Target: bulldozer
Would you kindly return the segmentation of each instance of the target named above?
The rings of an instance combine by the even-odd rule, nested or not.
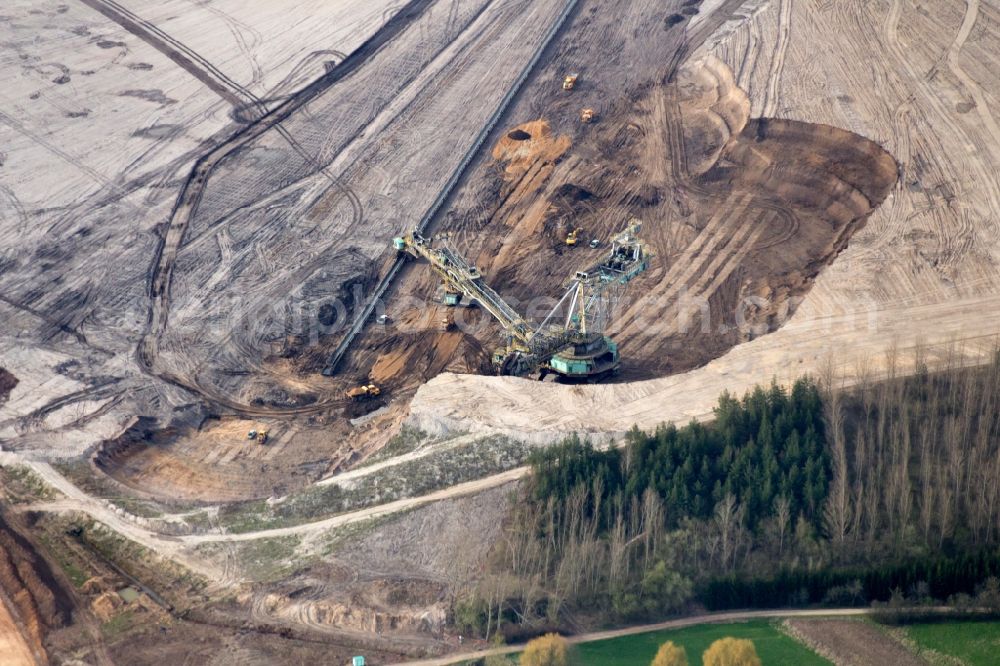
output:
[[[595,111],[591,108],[583,108],[580,115],[581,122],[590,124],[589,123],[593,122],[595,115]]]
[[[579,227],[569,232],[566,237],[565,242],[566,246],[572,247],[576,246],[578,239],[578,235],[583,231]]]
[[[565,75],[562,85],[562,89],[566,91],[570,91],[574,89],[577,80],[579,75],[575,73]]]
[[[381,389],[377,385],[371,384],[361,385],[350,389],[345,392],[346,397],[355,401],[362,401],[377,398],[381,393]]]

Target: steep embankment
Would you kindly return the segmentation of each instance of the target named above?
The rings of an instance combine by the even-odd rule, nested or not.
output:
[[[47,563],[15,528],[4,515],[0,514],[0,603],[0,652],[4,664],[21,664],[48,663],[44,643],[48,631],[68,625],[71,620],[72,603],[59,585]]]

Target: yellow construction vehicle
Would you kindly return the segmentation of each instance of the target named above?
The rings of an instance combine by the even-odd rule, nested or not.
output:
[[[357,401],[372,399],[378,397],[381,393],[381,389],[372,383],[367,385],[361,385],[350,389],[345,392],[345,396],[350,399]]]
[[[266,444],[269,438],[269,431],[265,429],[257,432],[256,439],[257,442],[262,445]]]
[[[578,236],[583,230],[579,228],[576,228],[568,233],[565,240],[565,244],[570,247],[576,246],[578,238]]]
[[[452,310],[448,310],[444,316],[440,321],[443,332],[449,332],[455,329],[456,327]]]
[[[575,73],[565,75],[562,85],[562,89],[566,91],[570,91],[574,89],[577,80],[579,75]]]
[[[581,112],[580,118],[583,123],[591,123],[594,119],[595,113],[592,108],[584,108]]]

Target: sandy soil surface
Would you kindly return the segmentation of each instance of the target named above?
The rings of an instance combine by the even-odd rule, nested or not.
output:
[[[604,249],[566,248],[565,235],[574,228],[604,243],[632,219],[645,220],[642,233],[654,255],[650,270],[632,282],[614,307],[609,332],[621,343],[627,362],[617,382],[681,372],[704,364],[734,345],[781,326],[809,290],[816,276],[843,250],[874,208],[884,200],[898,175],[894,159],[874,142],[833,127],[776,119],[750,119],[748,99],[725,64],[711,57],[685,65],[675,83],[644,90],[604,113],[600,122],[570,146],[568,136],[555,134],[544,120],[521,124],[498,141],[492,154],[505,170],[488,215],[460,209],[437,230],[465,246],[473,262],[514,301],[541,321],[566,279],[598,262]],[[413,357],[424,347],[411,333],[408,344],[379,343],[382,349],[404,348]],[[485,348],[500,341],[499,331],[489,326],[475,334]],[[402,280],[399,292],[433,294],[432,288]],[[433,333],[442,357],[449,354],[440,334]],[[409,277],[434,281],[428,270],[418,277],[416,266]]]
[[[920,666],[929,663],[914,654],[903,645],[881,630],[869,623],[849,620],[791,619],[786,623],[793,633],[820,654],[829,659],[838,666],[865,666],[871,664],[890,664],[904,666]]]
[[[353,538],[345,540],[321,563],[306,567],[278,584],[257,586],[248,600],[254,616],[264,619],[289,621],[325,630],[333,628],[370,632],[386,632],[418,639],[441,638],[444,632],[454,590],[475,579],[481,569],[481,562],[499,536],[511,489],[510,485],[469,496],[443,500],[402,513]],[[470,531],[478,536],[469,540]]]
[[[741,17],[729,21],[704,44],[701,54],[713,54],[726,63],[750,101],[750,117],[772,117],[838,126],[879,143],[899,162],[899,177],[888,197],[830,266],[823,270],[782,329],[747,342],[696,371],[666,379],[598,387],[539,386],[514,380],[443,374],[422,387],[411,405],[412,421],[426,427],[478,427],[554,436],[569,431],[620,432],[634,423],[647,428],[667,419],[682,420],[707,413],[722,390],[741,392],[755,383],[820,371],[831,357],[850,376],[861,365],[882,363],[887,350],[926,346],[940,353],[953,342],[972,362],[992,345],[1000,324],[992,314],[1000,303],[996,222],[999,205],[997,181],[1000,141],[986,90],[995,89],[995,69],[986,65],[996,59],[1000,28],[992,6],[959,2],[943,3],[940,21],[932,21],[911,2],[895,0],[836,11],[822,3],[746,2]],[[628,336],[621,340],[626,362],[631,350]],[[834,58],[849,43],[852,57]],[[780,243],[768,251],[781,254]]]
[[[1000,127],[992,115],[999,83],[1000,15],[990,3],[945,0],[931,12],[914,0],[848,3],[735,0],[702,3],[582,0],[488,140],[434,228],[454,238],[513,301],[553,295],[592,250],[567,251],[561,239],[577,218],[587,237],[605,239],[631,216],[641,217],[659,262],[626,293],[616,329],[626,366],[619,382],[596,386],[561,386],[451,372],[481,371],[497,334],[488,321],[476,332],[442,331],[435,282],[418,263],[407,266],[388,295],[391,326],[368,328],[333,379],[318,374],[350,314],[395,260],[388,241],[420,220],[566,4],[558,0],[417,0],[379,3],[282,0],[248,10],[229,0],[205,3],[88,0],[73,4],[19,2],[1,15],[0,239],[0,312],[0,365],[19,380],[0,407],[2,447],[41,456],[77,456],[96,450],[95,464],[132,493],[210,503],[279,494],[350,467],[387,442],[408,410],[411,424],[427,430],[500,431],[543,442],[581,430],[597,437],[708,415],[720,392],[821,370],[831,356],[846,374],[884,362],[886,351],[927,347],[931,362],[951,344],[971,363],[988,351],[999,331]],[[367,541],[381,567],[357,591],[360,608],[385,609],[401,594],[392,577],[410,567],[427,585],[414,591],[405,630],[420,626],[418,610],[438,605],[449,573],[426,534],[524,473],[520,470],[305,525],[245,534],[172,536],[72,486],[50,466],[36,461],[32,469],[66,495],[46,510],[85,513],[130,539],[229,586],[239,582],[231,566],[196,556],[197,546],[297,537],[310,549],[330,530],[413,510]],[[258,611],[326,629],[342,608],[287,604],[291,589],[253,600]],[[387,389],[378,403],[348,405],[342,389],[375,378]],[[268,447],[247,443],[244,431],[264,426],[273,433]],[[578,89],[567,95],[558,85],[566,71],[580,72]],[[595,108],[597,123],[579,123],[583,106]]]
[[[12,666],[36,666],[35,658],[24,637],[4,604],[0,604],[0,654],[4,654],[4,661]]]
[[[185,395],[141,381],[131,361],[137,334],[147,316],[146,281],[160,231],[196,158],[245,126],[249,120],[334,67],[396,15],[401,2],[322,2],[283,0],[250,8],[231,2],[116,3],[97,0],[79,3],[17,2],[5,5],[0,21],[2,100],[0,115],[0,238],[0,309],[5,325],[0,332],[0,360],[21,381],[0,413],[0,436],[71,455],[117,431],[134,415],[190,402]],[[132,404],[118,412],[115,406],[123,400]]]
[[[19,664],[43,664],[48,662],[44,645],[49,632],[71,623],[72,600],[56,581],[48,563],[34,551],[32,544],[9,524],[6,517],[0,517],[0,652],[4,663]]]

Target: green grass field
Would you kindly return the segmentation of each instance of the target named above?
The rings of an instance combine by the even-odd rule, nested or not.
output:
[[[958,658],[971,666],[995,666],[1000,663],[1000,621],[955,621],[937,623],[917,624],[906,627],[907,634],[922,648],[928,648],[940,653]]]
[[[792,664],[797,666],[830,665],[828,661],[815,654],[809,649],[781,632],[767,620],[756,620],[743,623],[704,625],[681,629],[653,632],[596,642],[581,644],[575,648],[581,666],[593,666],[613,664],[617,666],[649,666],[660,644],[669,640],[685,648],[691,666],[700,666],[702,654],[714,640],[728,636],[752,640],[764,666],[782,666]]]

